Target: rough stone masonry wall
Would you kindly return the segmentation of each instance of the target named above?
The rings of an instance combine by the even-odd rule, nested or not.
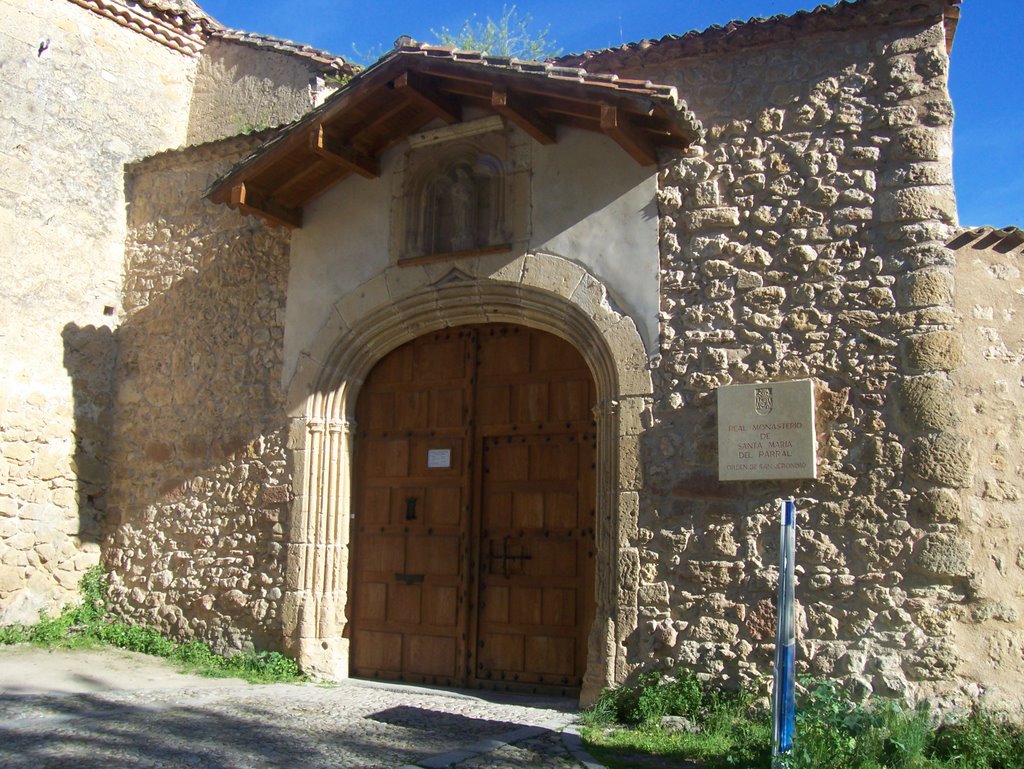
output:
[[[120,612],[178,638],[202,638],[222,650],[279,647],[284,524],[292,493],[285,458],[284,398],[281,386],[284,311],[288,263],[288,234],[200,199],[208,184],[259,144],[258,137],[241,137],[152,158],[129,168],[129,208],[123,322],[118,331],[119,354],[112,445],[111,537],[103,556],[110,570],[113,601]]]
[[[1021,294],[1023,246],[1015,239],[997,238],[984,231],[955,238],[956,308],[963,319],[965,342],[965,364],[955,373],[960,417],[973,426],[972,433],[978,453],[978,472],[968,491],[967,503],[950,523],[959,525],[968,535],[963,547],[971,546],[974,554],[967,567],[975,600],[963,607],[954,628],[954,639],[964,658],[962,672],[966,677],[987,683],[987,695],[992,702],[1013,701],[1024,689],[1024,514],[1022,509],[1024,462],[1024,353],[1024,298]]]
[[[55,609],[74,595],[82,572],[99,560],[99,525],[105,505],[108,476],[105,436],[110,407],[109,395],[124,239],[123,163],[184,142],[193,60],[65,0],[0,0],[0,102],[4,116],[0,125],[0,344],[4,378],[0,390],[0,624],[35,621],[41,608]]]
[[[299,57],[214,38],[206,44],[200,59],[190,111],[189,144],[196,144],[287,123],[303,115],[331,90],[312,62]]]
[[[952,118],[940,2],[931,4],[932,15],[917,26],[803,34],[794,42],[685,59],[625,75],[673,83],[710,130],[702,151],[664,164],[661,176],[663,298],[660,351],[655,373],[654,427],[644,435],[644,487],[635,550],[625,552],[624,569],[638,569],[638,628],[623,641],[635,665],[669,667],[678,664],[732,679],[764,682],[771,671],[778,527],[775,499],[794,494],[800,511],[798,544],[799,656],[802,670],[847,681],[859,696],[872,692],[914,698],[940,692],[954,696],[963,654],[951,637],[952,624],[975,594],[969,575],[970,547],[958,524],[963,490],[974,482],[974,454],[953,410],[949,372],[962,364],[963,346],[952,307],[951,255],[942,245],[956,219],[950,160]],[[819,383],[820,477],[814,482],[718,483],[715,390],[719,385],[812,377]]]

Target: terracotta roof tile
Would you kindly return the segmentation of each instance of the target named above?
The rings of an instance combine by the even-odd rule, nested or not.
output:
[[[622,78],[612,72],[589,72],[584,67],[561,64],[560,60],[543,62],[526,60],[503,56],[493,56],[485,52],[460,50],[452,47],[419,43],[404,35],[396,42],[396,47],[372,67],[363,72],[368,73],[380,64],[397,56],[425,56],[432,59],[447,59],[451,61],[478,65],[485,68],[504,69],[517,73],[546,78],[556,81],[574,81],[590,86],[601,86],[618,91],[655,99],[675,117],[697,141],[701,141],[704,133],[703,126],[695,115],[679,97],[675,86],[656,84],[650,81]]]
[[[658,150],[684,151],[704,138],[702,124],[679,97],[675,87],[543,62],[534,62],[412,42],[404,37],[394,49],[370,67],[358,73],[317,108],[282,129],[210,186],[205,195],[212,201],[245,208],[283,226],[300,226],[302,208],[348,175],[372,168],[375,157],[437,118],[449,123],[460,119],[462,105],[497,112],[542,143],[555,143],[554,128],[560,125],[607,134],[641,165],[656,165]],[[253,199],[263,201],[246,203],[246,189],[257,190]]]
[[[201,52],[210,38],[215,38],[299,57],[314,62],[324,74],[351,74],[354,68],[340,56],[312,47],[281,38],[226,28],[199,8],[193,0],[68,0],[74,3],[182,53],[195,55]]]
[[[1015,250],[1024,245],[1024,231],[1014,226],[1010,226],[999,229],[989,226],[980,227],[961,230],[952,240],[947,243],[947,247],[953,250],[958,250],[969,245],[974,249],[983,250],[992,250],[998,253],[1008,253]]]
[[[919,0],[915,2],[900,0],[841,0],[834,5],[822,4],[809,11],[802,10],[787,16],[755,17],[745,21],[736,20],[683,34],[669,34],[657,39],[647,39],[618,46],[558,57],[554,61],[560,64],[617,70],[674,58],[794,39],[814,32],[884,24],[901,24],[928,18],[945,19],[950,29],[947,39],[947,47],[951,47],[960,0]]]
[[[278,37],[232,29],[223,28],[211,32],[210,37],[224,40],[258,48],[268,49],[284,54],[296,56],[310,60],[320,65],[322,70],[326,73],[339,73],[351,74],[354,68],[344,58],[326,51]]]
[[[139,0],[133,3],[122,0],[70,0],[72,3],[112,20],[121,25],[172,49],[190,55],[198,54],[205,45],[205,36],[217,23],[204,14],[194,17],[188,8],[171,7],[169,0]]]

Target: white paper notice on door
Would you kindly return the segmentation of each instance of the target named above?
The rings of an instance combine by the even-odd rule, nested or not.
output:
[[[428,449],[427,456],[427,468],[451,468],[451,449]]]

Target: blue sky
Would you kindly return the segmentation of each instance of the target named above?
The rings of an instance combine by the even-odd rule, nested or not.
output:
[[[954,47],[950,85],[957,114],[954,132],[954,165],[960,218],[962,225],[1024,226],[1024,65],[1018,33],[1024,26],[1023,0],[964,0],[962,16]],[[472,2],[407,0],[197,0],[208,13],[226,26],[288,38],[350,57],[354,52],[381,53],[402,33],[424,41],[433,40],[431,30],[458,29],[468,16],[500,18],[502,0]],[[591,0],[585,2],[522,0],[515,4],[520,12],[531,15],[535,29],[550,28],[549,38],[565,53],[601,48],[672,33],[678,34],[731,20],[793,12],[815,6],[813,0]]]

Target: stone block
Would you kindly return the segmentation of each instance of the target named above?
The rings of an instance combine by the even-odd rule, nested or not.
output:
[[[975,452],[971,441],[963,435],[945,432],[922,437],[914,440],[909,451],[907,467],[910,474],[914,477],[954,488],[966,488],[973,482],[975,469]]]
[[[879,196],[879,215],[882,223],[911,222],[936,220],[952,225],[956,220],[956,201],[952,186],[921,186],[891,190]]]
[[[24,582],[23,575],[23,569],[17,566],[6,564],[0,564],[0,593],[5,593],[13,591],[22,587]]]
[[[739,290],[746,290],[754,288],[760,288],[763,284],[763,277],[758,273],[742,269],[736,271],[736,288]]]
[[[703,208],[716,207],[720,205],[720,194],[717,181],[712,180],[695,184],[694,191],[694,201],[697,207]]]
[[[637,600],[641,606],[661,608],[668,608],[670,599],[668,583],[664,582],[659,582],[651,584],[644,584],[639,587]]]
[[[882,188],[897,188],[927,186],[951,186],[953,182],[952,170],[947,163],[927,162],[917,162],[897,165],[882,172],[879,181]]]
[[[278,485],[264,484],[262,490],[262,505],[276,505],[285,504],[291,501],[292,497],[292,491],[290,485]]]
[[[921,371],[952,371],[962,365],[964,360],[964,345],[962,336],[958,332],[946,331],[936,331],[907,337],[903,343],[904,359],[908,367]]]
[[[917,126],[898,132],[891,146],[891,159],[896,160],[919,161],[936,161],[941,159],[948,150],[948,141],[934,129],[921,126]]]
[[[969,577],[972,573],[971,562],[973,555],[973,550],[969,542],[955,535],[942,533],[934,533],[926,536],[918,546],[915,556],[915,563],[922,570],[930,575],[944,577]]]
[[[768,286],[750,290],[745,296],[747,303],[754,307],[767,311],[775,310],[786,300],[786,290],[780,286]]]
[[[731,207],[716,207],[697,210],[685,213],[682,218],[683,225],[691,231],[710,228],[734,227],[740,225],[739,208]]]
[[[904,420],[912,429],[929,432],[946,430],[956,425],[959,421],[955,406],[954,387],[951,381],[944,375],[923,375],[919,376],[906,377],[897,384],[896,389],[900,412]]]
[[[917,270],[901,277],[898,282],[898,294],[901,307],[925,307],[941,305],[951,305],[953,301],[954,279],[950,270],[938,268]]]
[[[0,612],[0,627],[15,624],[30,625],[35,623],[39,620],[41,612],[49,608],[49,602],[45,596],[28,589],[17,590],[15,594],[4,602],[4,607]],[[4,567],[0,567],[1,574]]]
[[[583,279],[585,272],[580,266],[568,260],[557,257],[545,255],[527,255],[521,281],[525,285],[537,287],[564,297],[570,297]]]
[[[788,262],[795,265],[808,264],[817,260],[819,255],[817,251],[812,247],[807,245],[801,245],[790,248],[787,252],[786,257]]]
[[[585,273],[570,298],[595,324],[601,331],[618,323],[621,317],[612,306],[608,299],[606,287],[599,281]]]
[[[629,543],[635,540],[638,534],[639,504],[639,495],[636,491],[619,492],[619,506],[618,510],[619,518],[618,535],[620,548],[627,547]]]

